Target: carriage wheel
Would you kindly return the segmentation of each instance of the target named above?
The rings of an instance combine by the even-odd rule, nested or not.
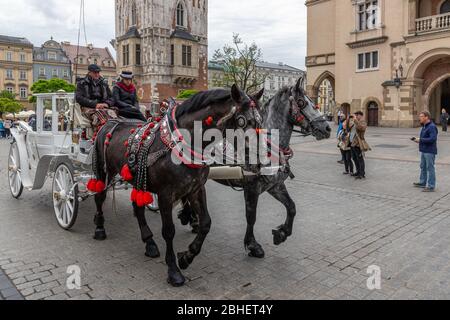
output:
[[[153,194],[153,196],[154,200],[152,204],[146,207],[151,211],[156,212],[160,211],[159,210],[158,196],[155,194]]]
[[[78,195],[78,184],[74,183],[73,171],[65,164],[60,164],[57,168],[54,176],[52,193],[53,197],[54,210],[59,226],[65,230],[71,229],[75,223],[77,218],[79,202]]]
[[[8,160],[8,177],[10,189],[11,193],[14,198],[19,199],[23,191],[23,186],[21,176],[20,159],[18,147],[16,142],[14,141],[11,145]]]

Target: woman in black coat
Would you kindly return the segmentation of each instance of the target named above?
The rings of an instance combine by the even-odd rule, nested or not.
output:
[[[116,84],[113,89],[113,96],[114,106],[118,108],[118,112],[119,116],[130,119],[137,119],[146,122],[146,119],[140,110],[136,89],[133,83],[133,76],[132,72],[125,71],[120,75],[121,81]]]

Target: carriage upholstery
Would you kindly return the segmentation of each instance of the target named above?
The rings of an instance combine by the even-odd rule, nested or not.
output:
[[[93,137],[94,133],[91,122],[88,118],[84,116],[82,112],[81,107],[78,103],[75,103],[74,108],[74,116],[73,114],[74,127],[77,128],[86,129],[87,133],[87,136],[89,139]]]

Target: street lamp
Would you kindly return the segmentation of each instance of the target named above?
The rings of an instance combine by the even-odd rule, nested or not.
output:
[[[401,113],[400,104],[401,101],[400,96],[400,88],[402,84],[402,82],[399,76],[399,71],[400,70],[396,69],[396,76],[394,80],[395,87],[397,88],[398,92],[398,128],[400,128],[400,111]]]

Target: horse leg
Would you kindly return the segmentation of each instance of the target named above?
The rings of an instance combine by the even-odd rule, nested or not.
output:
[[[139,227],[140,228],[142,241],[146,244],[146,251],[145,256],[152,258],[160,258],[160,253],[157,245],[153,239],[153,234],[148,225],[146,220],[145,213],[145,207],[138,207],[134,202],[133,204],[134,212],[136,217],[138,221]]]
[[[166,255],[165,259],[168,267],[168,283],[175,287],[179,287],[183,286],[186,280],[177,265],[173,245],[173,240],[175,236],[175,227],[172,215],[173,206],[169,196],[167,199],[163,198],[159,194],[159,200],[161,217],[162,221],[162,234],[164,239],[166,243]]]
[[[256,240],[254,234],[254,227],[256,223],[257,209],[259,198],[260,195],[255,191],[248,188],[247,187],[244,191],[246,206],[247,229],[245,238],[244,242],[246,250],[249,250],[249,257],[259,258],[261,259],[265,257],[265,253],[262,247]]]
[[[286,207],[287,211],[287,218],[285,224],[280,226],[275,230],[272,231],[274,239],[274,244],[279,245],[285,242],[288,237],[292,235],[293,229],[294,220],[296,215],[296,206],[294,202],[290,196],[284,183],[283,183],[276,186],[268,191],[274,198],[282,203]]]
[[[189,224],[192,228],[192,233],[197,234],[198,232],[199,225],[198,224],[198,219],[195,213],[192,208],[190,203],[187,197],[186,197],[182,199],[182,208],[179,213],[178,217],[181,222],[183,226],[185,226]]]
[[[94,239],[100,241],[106,240],[107,237],[106,232],[104,225],[105,221],[103,213],[103,205],[106,199],[107,195],[107,191],[106,190],[102,192],[95,195],[95,201],[97,209],[97,213],[94,219],[94,222],[96,226],[95,234],[94,235]]]
[[[199,224],[198,233],[196,237],[192,243],[189,247],[189,251],[184,252],[178,254],[178,262],[181,269],[184,270],[188,268],[192,263],[196,256],[198,256],[200,253],[205,240],[210,231],[211,227],[211,218],[207,208],[206,189],[203,185],[200,190],[189,197],[190,204],[193,210],[199,218]]]

